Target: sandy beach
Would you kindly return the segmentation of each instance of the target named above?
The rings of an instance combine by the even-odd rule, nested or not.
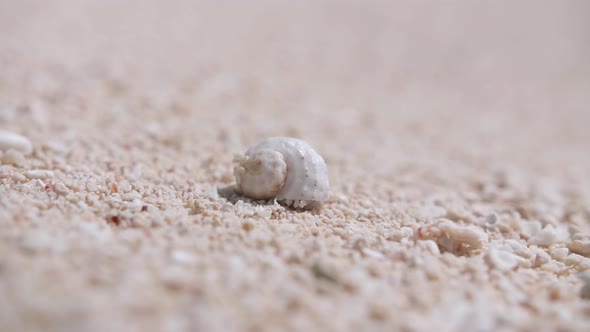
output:
[[[228,1],[0,0],[0,229],[0,331],[590,331],[590,271],[590,229],[590,3],[586,1]],[[326,160],[331,185],[328,199],[318,211],[296,211],[273,201],[255,201],[234,193],[233,157],[265,137],[292,136],[308,141]]]

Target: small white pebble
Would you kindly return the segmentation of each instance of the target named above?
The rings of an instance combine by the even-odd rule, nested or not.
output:
[[[501,270],[509,270],[513,269],[521,264],[527,261],[521,257],[511,253],[507,251],[501,250],[494,247],[490,247],[487,251],[484,260],[492,267]]]
[[[544,251],[539,251],[535,256],[534,262],[534,266],[536,267],[541,266],[550,262],[551,261],[551,257]]]
[[[580,255],[576,254],[571,254],[569,255],[568,255],[564,262],[565,264],[569,266],[573,266],[577,267],[580,271],[582,271],[590,269],[590,259]]]
[[[561,262],[565,260],[569,253],[569,249],[567,248],[551,248],[549,251],[550,256],[554,259]]]
[[[533,257],[533,254],[528,247],[513,239],[507,239],[509,240],[504,240],[504,246],[502,249],[513,253],[524,258],[529,259]]]
[[[54,172],[49,170],[29,170],[24,173],[25,177],[29,179],[44,179],[53,178],[54,176]]]
[[[262,206],[258,206],[256,207],[255,208],[255,215],[257,215],[263,218],[269,219],[272,215],[272,210],[268,209],[266,209]]]
[[[531,238],[541,231],[542,227],[541,223],[538,221],[533,221],[529,222],[525,221],[520,221],[520,226],[522,234],[526,236],[527,238]]]
[[[244,217],[250,217],[254,215],[254,211],[253,207],[249,204],[242,202],[244,201],[239,200],[236,204],[235,206],[235,210],[238,215]]]
[[[531,244],[547,247],[557,243],[563,243],[569,240],[569,232],[564,228],[557,228],[551,225],[546,225],[542,230],[538,230],[534,235],[534,236],[528,239],[528,243]]]
[[[568,248],[573,252],[586,257],[590,257],[590,239],[577,239],[579,240],[575,240],[568,245]]]
[[[64,184],[60,182],[54,185],[54,191],[58,194],[64,196],[66,196],[70,191],[68,187]]]
[[[8,131],[4,130],[0,130],[0,150],[5,151],[14,150],[26,155],[30,154],[33,148],[31,143],[29,139],[21,135]]]

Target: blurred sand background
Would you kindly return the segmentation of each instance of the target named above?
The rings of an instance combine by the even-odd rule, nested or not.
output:
[[[590,303],[579,295],[584,282],[576,275],[590,268],[590,1],[581,1],[64,1],[0,0],[0,128],[23,134],[34,143],[33,155],[0,159],[0,331],[395,331],[589,330]],[[267,136],[296,136],[309,142],[327,159],[332,187],[330,199],[319,213],[293,211],[276,204],[231,199],[216,190],[233,184],[232,156]],[[53,170],[53,177],[34,179],[25,172],[35,169]],[[437,236],[423,231],[444,224],[447,230]]]

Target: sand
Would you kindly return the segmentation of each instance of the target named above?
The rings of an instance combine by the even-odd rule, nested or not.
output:
[[[361,1],[22,1],[0,1],[0,129],[25,136],[32,143],[33,152],[0,151],[0,331],[541,331],[590,330],[590,293],[579,274],[590,269],[590,110],[590,26],[588,2],[490,1],[419,2]],[[272,136],[297,136],[314,146],[327,162],[331,184],[330,197],[319,212],[294,211],[274,202],[255,202],[233,193],[232,158],[259,140]]]

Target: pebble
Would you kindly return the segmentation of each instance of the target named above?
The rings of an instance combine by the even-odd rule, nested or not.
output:
[[[533,257],[533,254],[528,247],[513,239],[509,239],[504,241],[505,246],[510,249],[508,251],[513,253],[519,256],[524,258],[529,259]]]
[[[505,271],[514,269],[521,264],[527,261],[523,258],[507,251],[498,249],[492,246],[487,251],[484,259],[490,266],[490,267]]]
[[[533,236],[528,239],[528,243],[540,246],[547,247],[557,243],[561,243],[566,242],[569,238],[569,232],[562,228],[557,228],[551,225],[546,225],[543,229],[537,230]]]
[[[21,135],[8,131],[0,129],[0,151],[7,151],[12,150],[17,151],[23,154],[27,155],[31,153],[33,148],[31,143],[29,139]]]
[[[60,182],[61,183],[56,183],[54,186],[54,191],[58,194],[64,196],[66,196],[70,191],[68,187],[64,184]]]
[[[590,239],[584,239],[580,240],[575,240],[569,244],[568,248],[574,253],[587,257],[590,257]]]
[[[272,215],[272,210],[266,209],[265,208],[261,206],[258,206],[254,208],[255,215],[257,215],[261,217],[266,219],[270,219]]]
[[[38,170],[30,170],[25,172],[24,175],[29,179],[44,179],[53,178],[54,176],[54,172],[49,170],[42,170],[36,169]]]
[[[527,238],[531,238],[541,231],[542,227],[541,223],[538,221],[525,222],[520,222],[520,226],[522,234],[526,236]]]
[[[580,255],[576,254],[572,254],[568,255],[564,262],[567,266],[571,266],[575,267],[580,271],[584,271],[590,269],[590,259]]]
[[[538,267],[548,263],[551,262],[551,257],[544,251],[539,251],[535,256],[533,265],[534,267]]]
[[[549,254],[554,260],[562,262],[566,259],[569,253],[569,249],[567,248],[552,248],[549,250]]]

